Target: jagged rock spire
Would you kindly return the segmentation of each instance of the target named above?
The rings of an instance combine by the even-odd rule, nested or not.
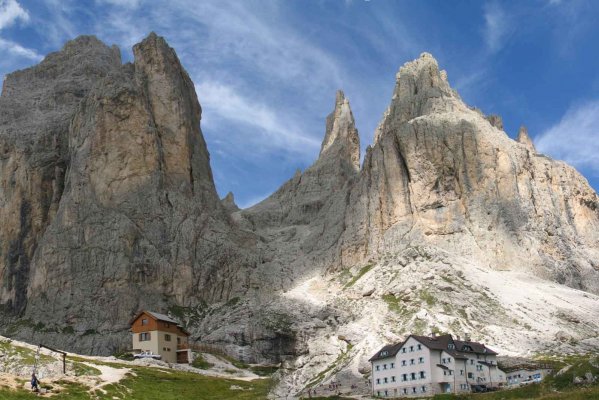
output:
[[[354,118],[350,107],[349,100],[345,98],[343,91],[339,90],[336,94],[335,107],[333,112],[327,116],[325,137],[322,143],[319,159],[333,154],[336,157],[346,157],[352,166],[357,170],[359,169],[360,157],[360,147],[358,131],[355,126]]]
[[[517,138],[517,142],[522,144],[526,147],[532,152],[536,152],[536,149],[532,140],[528,134],[528,132],[526,126],[522,125],[519,130],[518,136]]]
[[[503,123],[501,116],[494,114],[493,114],[486,117],[485,117],[490,124],[494,127],[500,130],[504,130]]]
[[[457,93],[452,90],[448,82],[446,72],[439,70],[437,61],[430,53],[422,53],[418,59],[407,63],[402,66],[396,76],[396,84],[390,109],[390,116],[397,122],[407,121],[413,118],[434,112],[451,111],[456,107],[456,103],[460,101]]]

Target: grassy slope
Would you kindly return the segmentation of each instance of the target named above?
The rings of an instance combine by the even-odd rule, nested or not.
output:
[[[248,382],[230,379],[208,377],[192,373],[144,367],[133,367],[132,370],[135,375],[131,374],[117,384],[105,386],[106,394],[99,391],[89,394],[88,389],[77,384],[65,382],[61,384],[66,389],[50,398],[58,400],[66,399],[71,400],[107,400],[119,399],[126,400],[159,400],[191,399],[206,400],[229,399],[235,398],[243,400],[266,399],[271,380],[264,379]],[[0,399],[6,400],[31,399],[34,395],[26,390],[12,390],[0,387]],[[240,387],[245,390],[233,390],[232,386]],[[115,367],[119,365],[108,364]]]

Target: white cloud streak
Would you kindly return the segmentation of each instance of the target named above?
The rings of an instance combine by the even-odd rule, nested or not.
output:
[[[18,21],[25,23],[29,22],[30,18],[28,12],[24,9],[21,6],[16,0],[0,0],[0,30],[1,30],[12,25]]]
[[[535,138],[535,145],[538,151],[549,155],[557,159],[563,160],[579,169],[590,170],[593,175],[599,176],[599,99],[568,109],[560,121]]]
[[[0,49],[6,51],[15,56],[26,58],[30,60],[36,61],[40,61],[43,57],[34,50],[32,49],[26,48],[17,43],[7,40],[0,38]]]
[[[496,52],[502,48],[511,31],[510,20],[509,16],[499,4],[495,2],[491,2],[486,4],[484,8],[484,18],[485,22],[484,37],[487,47],[492,52]]]
[[[204,82],[196,86],[196,90],[203,109],[203,114],[209,116],[203,119],[204,124],[218,128],[218,120],[227,120],[251,127],[256,136],[249,137],[246,132],[232,133],[230,137],[220,138],[225,142],[236,142],[241,138],[245,143],[252,142],[258,146],[252,151],[269,151],[276,150],[299,154],[309,157],[316,155],[321,144],[318,140],[302,133],[298,127],[294,125],[290,119],[282,119],[279,111],[275,110],[264,104],[258,103],[240,94],[232,87],[216,82]]]

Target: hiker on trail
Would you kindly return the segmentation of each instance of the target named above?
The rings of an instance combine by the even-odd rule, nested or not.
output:
[[[38,388],[39,381],[34,372],[31,377],[31,386],[33,391],[38,392],[39,390],[39,386]]]

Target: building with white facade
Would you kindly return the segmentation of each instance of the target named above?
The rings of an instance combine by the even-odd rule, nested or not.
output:
[[[411,335],[403,342],[393,345],[388,345],[379,350],[370,360],[372,367],[372,392],[374,396],[383,397],[431,396],[442,393],[455,393],[468,392],[481,388],[497,387],[505,385],[506,379],[505,373],[498,368],[496,359],[497,353],[480,343],[469,341],[454,340],[451,335],[433,336],[429,337],[425,336]]]

